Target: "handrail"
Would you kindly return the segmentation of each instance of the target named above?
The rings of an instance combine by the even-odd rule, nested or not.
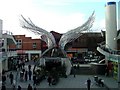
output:
[[[2,34],[13,35],[13,33],[7,30],[2,30]]]
[[[112,54],[115,54],[120,55],[120,50],[114,50],[109,47],[109,48],[105,46],[107,44],[101,45],[103,44],[99,44],[99,47],[108,52]]]

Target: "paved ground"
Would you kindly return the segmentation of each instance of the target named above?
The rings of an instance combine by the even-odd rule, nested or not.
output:
[[[119,86],[116,80],[115,81],[112,77],[98,76],[98,77],[103,79],[105,84],[107,87],[99,87],[99,86],[95,84],[94,77],[94,75],[76,75],[75,79],[73,76],[74,75],[70,75],[66,78],[60,78],[60,79],[57,85],[55,85],[49,86],[46,79],[44,80],[38,85],[36,87],[41,89],[45,88],[43,89],[49,89],[47,88],[51,89],[55,88],[55,89],[59,88],[63,88],[70,89],[70,88],[75,89],[80,89],[84,90],[83,89],[87,90],[86,85],[86,81],[89,77],[90,78],[92,82],[91,86],[91,90],[99,90],[97,89],[104,90],[120,90],[120,88],[118,89],[118,85]],[[13,71],[15,78],[13,79],[17,80],[16,86],[20,85],[22,88],[27,88],[28,84],[31,84],[34,88],[33,84],[33,81],[31,80],[30,82],[30,80],[26,82],[26,81],[21,82],[19,78],[19,74],[16,73],[18,72]],[[11,86],[10,82],[8,78],[6,84],[7,88],[12,88],[12,84]],[[27,63],[25,67],[27,68],[27,64],[28,65],[32,63]],[[33,69],[33,64],[32,67]]]

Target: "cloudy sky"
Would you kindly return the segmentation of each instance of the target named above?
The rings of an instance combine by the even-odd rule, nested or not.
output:
[[[52,31],[52,30],[60,33],[64,33],[70,30],[82,25],[88,18],[92,13],[94,10],[95,12],[95,16],[96,18],[94,24],[92,28],[93,31],[100,31],[100,30],[105,28],[104,17],[105,19],[105,8],[106,0],[0,0],[0,19],[4,20],[3,21],[3,30],[7,30],[13,32],[14,35],[19,34],[24,34],[27,36],[32,36],[33,38],[36,37],[35,35],[27,30],[20,27],[20,23],[19,20],[21,17],[20,18],[21,13],[25,18],[31,18],[32,21],[38,26],[48,31]],[[111,1],[111,0],[107,0],[107,1]],[[112,1],[116,1],[114,0],[112,0]]]

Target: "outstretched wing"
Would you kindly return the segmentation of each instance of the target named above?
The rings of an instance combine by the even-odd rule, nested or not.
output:
[[[76,28],[67,32],[64,34],[62,36],[59,42],[59,45],[61,49],[65,49],[64,48],[67,43],[72,41],[76,39],[82,35],[82,33],[80,32],[85,31],[91,30],[90,29],[92,26],[95,18],[94,13],[94,11],[92,14],[88,19],[83,25]]]
[[[57,46],[56,45],[55,39],[53,35],[49,32],[39,27],[34,24],[33,23],[30,19],[29,17],[28,20],[26,19],[21,15],[22,19],[20,20],[21,24],[22,27],[27,29],[31,31],[31,32],[35,32],[34,33],[39,35],[42,36],[43,35],[47,37],[41,39],[46,42],[48,46],[48,48],[53,47]]]

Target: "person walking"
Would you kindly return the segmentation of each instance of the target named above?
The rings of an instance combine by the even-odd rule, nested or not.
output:
[[[76,76],[76,67],[77,66],[73,67],[73,73],[75,79]]]
[[[36,76],[37,75],[33,74],[33,85],[36,85]]]
[[[107,65],[105,71],[105,76],[109,76],[109,70]]]
[[[2,75],[5,75],[5,70],[3,68],[2,73]]]
[[[26,69],[25,74],[25,81],[27,81],[28,77],[28,71]]]
[[[2,75],[2,83],[5,84],[6,82],[6,76],[4,75]]]
[[[37,90],[36,85],[35,85],[33,89],[33,90]]]
[[[29,80],[31,80],[32,72],[30,69],[28,73],[29,75]]]
[[[87,83],[87,89],[90,90],[91,82],[90,78],[88,78]]]
[[[6,90],[6,87],[3,83],[1,89],[2,90]]]
[[[28,69],[30,72],[31,68],[31,65],[28,65]]]
[[[11,84],[13,84],[13,82],[14,76],[12,72],[11,71],[9,76]]]
[[[20,81],[23,81],[24,74],[23,71],[20,71]]]
[[[27,90],[32,90],[32,86],[29,84],[27,88]]]
[[[21,86],[19,84],[17,90],[21,90]]]
[[[47,80],[50,87],[51,84],[52,82],[52,77],[50,76],[49,75]]]
[[[12,88],[12,90],[16,90],[15,83],[13,83]]]

